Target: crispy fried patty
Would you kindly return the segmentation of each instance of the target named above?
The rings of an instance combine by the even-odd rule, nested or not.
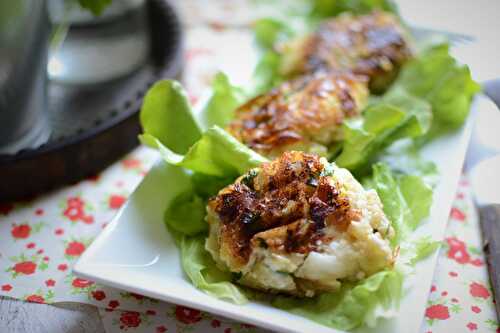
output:
[[[253,169],[222,190],[208,202],[207,217],[210,227],[210,232],[206,247],[221,268],[242,274],[240,283],[260,289],[310,296],[321,290],[335,290],[341,284],[337,279],[358,279],[391,265],[393,258],[388,241],[391,236],[392,230],[382,211],[380,202],[375,192],[365,191],[346,169],[340,169],[315,155],[293,151],[285,153],[274,161],[263,164],[261,168]],[[314,268],[320,256],[326,256],[326,260],[335,262],[319,271]]]
[[[374,92],[382,92],[395,78],[400,68],[413,54],[409,46],[407,33],[397,18],[388,12],[375,11],[367,15],[357,16],[350,14],[344,14],[321,24],[317,31],[306,37],[293,42],[286,47],[284,64],[282,68],[283,74],[291,76],[308,74],[320,71],[347,71],[360,75],[368,76],[370,89]]]
[[[240,141],[251,148],[264,155],[271,157],[275,157],[288,150],[298,150],[326,155],[328,150],[328,146],[342,138],[341,125],[345,119],[358,116],[365,104],[368,92],[364,78],[350,74],[329,73],[302,77],[286,82],[269,92],[256,97],[237,109],[235,113],[235,118],[228,127],[228,131]]]
[[[209,202],[209,206],[219,216],[222,223],[221,236],[235,260],[244,264],[248,261],[252,245],[274,248],[279,251],[290,253],[290,252],[307,253],[315,248],[317,240],[325,236],[323,231],[327,223],[343,230],[356,214],[350,207],[348,199],[341,196],[337,185],[328,178],[325,168],[317,156],[295,152],[286,152],[276,163],[266,164],[261,172],[254,170],[226,189]],[[279,241],[273,241],[274,236],[278,236]]]

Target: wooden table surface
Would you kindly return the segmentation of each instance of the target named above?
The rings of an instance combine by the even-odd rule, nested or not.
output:
[[[0,332],[5,333],[101,333],[105,333],[103,325],[96,307],[89,305],[74,303],[60,303],[51,305],[31,303],[26,302],[4,297],[0,297]]]

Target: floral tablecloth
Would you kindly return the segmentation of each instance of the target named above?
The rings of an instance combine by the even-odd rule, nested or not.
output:
[[[106,331],[155,332],[263,332],[250,324],[239,323],[193,309],[162,302],[139,295],[107,287],[74,276],[70,270],[74,263],[117,212],[157,158],[156,152],[141,146],[100,174],[73,185],[28,201],[0,205],[0,295],[38,303],[77,302],[93,304],[98,306]],[[500,332],[494,311],[492,293],[488,280],[481,247],[477,218],[471,201],[469,184],[463,176],[451,213],[445,239],[440,255],[421,328],[421,332]],[[254,1],[218,1],[208,8],[202,8],[201,1],[191,0],[180,3],[180,11],[184,15],[187,29],[184,82],[188,89],[192,101],[196,102],[218,69],[231,73],[239,72],[236,81],[243,81],[250,76],[255,54],[248,25],[253,18],[246,14]],[[267,12],[267,8],[259,8],[255,13]],[[247,61],[250,66],[240,66]]]

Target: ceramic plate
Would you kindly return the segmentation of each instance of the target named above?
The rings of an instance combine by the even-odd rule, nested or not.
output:
[[[176,188],[181,189],[185,180],[178,171],[159,160],[131,196],[128,202],[83,255],[74,268],[74,273],[78,276],[96,281],[103,284],[141,294],[154,298],[203,310],[277,331],[286,332],[339,332],[309,320],[269,306],[261,303],[251,302],[245,305],[237,305],[220,300],[207,295],[193,287],[182,271],[179,258],[179,253],[163,222],[163,215],[167,202],[171,199],[166,190],[173,181],[178,182]],[[430,218],[418,229],[414,236],[429,235],[436,239],[443,239],[448,216],[455,193],[471,129],[472,115],[463,128],[455,133],[434,141],[422,151],[423,157],[436,163],[440,173],[440,181],[436,189]],[[375,328],[364,328],[359,331],[366,332],[419,332],[437,258],[436,254],[417,264],[415,275],[406,279],[412,286],[403,298],[400,311],[394,318],[380,321]],[[473,105],[473,109],[495,107],[485,98],[479,95]]]

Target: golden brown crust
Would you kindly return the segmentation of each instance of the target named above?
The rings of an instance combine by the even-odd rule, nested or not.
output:
[[[230,253],[232,258],[242,266],[247,263],[253,248],[270,248],[276,253],[295,253],[306,254],[316,249],[318,244],[328,242],[332,239],[325,232],[326,227],[334,227],[341,231],[345,231],[351,221],[357,218],[357,212],[353,210],[347,198],[340,191],[340,185],[325,173],[325,167],[317,156],[298,152],[286,152],[279,159],[263,165],[258,175],[248,174],[242,177],[234,184],[227,187],[208,203],[210,209],[220,218],[220,243],[223,252]]]
[[[326,75],[318,75],[303,77],[284,83],[270,92],[256,97],[237,109],[235,113],[235,119],[228,127],[228,131],[240,141],[255,150],[267,156],[277,156],[282,152],[294,147],[303,149],[314,142],[325,145],[331,144],[338,136],[338,131],[345,118],[354,117],[359,115],[367,94],[366,82],[364,78],[350,74],[331,73]]]
[[[299,49],[291,51],[302,53],[299,64],[287,70],[287,74],[296,75],[308,74],[320,71],[345,70],[360,75],[364,75],[370,78],[370,89],[377,91],[381,91],[393,80],[402,64],[413,55],[408,43],[405,31],[396,17],[390,13],[379,11],[375,11],[370,14],[361,16],[354,16],[350,14],[345,14],[323,23],[315,33],[306,38],[298,45]]]

